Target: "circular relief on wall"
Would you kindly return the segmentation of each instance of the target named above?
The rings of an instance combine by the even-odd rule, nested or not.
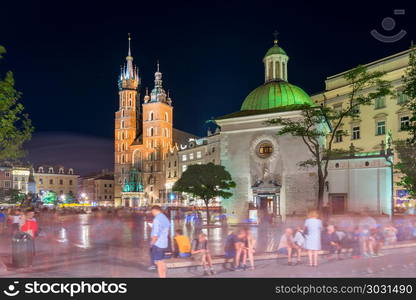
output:
[[[275,137],[265,134],[263,134],[254,138],[251,142],[250,151],[250,156],[258,163],[263,163],[266,161],[272,161],[277,159],[278,153],[278,147],[277,142]]]
[[[261,141],[256,147],[256,152],[257,156],[264,159],[270,157],[272,154],[274,149],[273,148],[273,144],[269,141]]]

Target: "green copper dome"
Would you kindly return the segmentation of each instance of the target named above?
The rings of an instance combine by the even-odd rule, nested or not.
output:
[[[276,42],[274,45],[274,46],[269,49],[266,53],[264,57],[266,57],[274,54],[278,54],[287,55],[283,48],[279,47]]]
[[[306,92],[305,92],[300,88],[285,81],[273,81],[267,82],[254,90],[248,95],[241,106],[241,110],[265,110],[280,107],[299,104],[299,105],[306,104],[313,105],[313,102]]]

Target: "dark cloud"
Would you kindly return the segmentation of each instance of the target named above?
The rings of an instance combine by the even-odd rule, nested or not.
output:
[[[77,174],[84,175],[104,169],[112,170],[114,161],[113,158],[113,140],[99,137],[76,134],[65,132],[41,132],[35,134],[30,142],[25,147],[28,152],[26,160],[35,165],[41,164],[58,165],[62,165],[67,168],[72,167]]]

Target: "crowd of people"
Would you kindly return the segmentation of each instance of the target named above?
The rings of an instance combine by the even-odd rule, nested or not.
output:
[[[308,266],[317,267],[319,254],[325,253],[327,260],[333,260],[350,258],[373,257],[383,255],[381,251],[383,245],[391,245],[399,241],[416,239],[416,222],[409,218],[398,218],[392,223],[384,222],[378,222],[370,216],[363,216],[354,219],[354,222],[346,222],[347,218],[335,221],[328,218],[320,219],[317,211],[311,211],[305,221],[294,226],[284,228],[278,244],[273,251],[277,251],[277,258],[285,257],[289,266],[297,265],[302,263],[302,254],[307,254]],[[150,242],[150,251],[151,265],[149,269],[157,269],[159,277],[166,277],[167,270],[165,262],[166,258],[192,259],[203,268],[203,275],[212,275],[216,273],[213,264],[208,237],[202,230],[202,217],[196,211],[189,214],[184,214],[183,224],[200,228],[193,231],[192,237],[186,236],[181,228],[176,227],[174,235],[170,237],[171,222],[179,222],[174,217],[164,213],[160,206],[154,206],[148,211],[131,211],[123,209],[97,209],[92,211],[98,218],[112,216],[117,219],[121,216],[134,214],[141,217],[151,227]],[[250,227],[236,227],[234,231],[229,232],[224,241],[224,268],[234,271],[255,270],[256,240]],[[40,231],[34,209],[9,208],[11,209],[0,209],[0,234],[8,234],[12,236],[17,233],[26,233],[34,242]],[[65,209],[60,210],[48,209],[40,209],[38,215],[43,226],[55,216],[67,216],[86,212],[81,210]]]
[[[295,229],[291,228],[286,228],[280,240],[278,250],[278,255],[287,255],[288,265],[295,265],[301,263],[301,255],[302,251],[307,251],[309,265],[316,267],[318,264],[318,255],[322,249],[326,251],[328,260],[350,258],[357,259],[363,257],[375,257],[383,255],[380,251],[383,245],[392,245],[398,241],[402,241],[416,239],[416,223],[411,220],[400,220],[394,223],[378,224],[373,218],[368,216],[362,219],[359,223],[354,225],[349,224],[343,228],[340,226],[336,226],[329,221],[323,223],[319,218],[317,211],[312,211],[309,214],[303,226],[297,226]],[[293,263],[293,253],[296,253],[296,263]]]
[[[33,239],[38,235],[39,229],[38,224],[35,218],[35,211],[30,208],[25,210],[17,209],[10,209],[6,210],[4,209],[0,209],[0,234],[4,234],[8,233],[10,234],[14,234],[19,231],[29,234]]]

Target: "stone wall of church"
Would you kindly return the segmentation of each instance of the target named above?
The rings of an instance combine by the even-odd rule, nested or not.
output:
[[[300,138],[289,136],[278,136],[279,156],[283,163],[282,183],[281,198],[282,206],[285,205],[285,210],[286,215],[299,214],[306,214],[308,210],[316,207],[318,188],[318,179],[315,169],[309,168],[308,169],[299,167],[298,163],[312,157],[306,146]]]
[[[299,138],[288,136],[277,137],[277,129],[263,127],[249,130],[230,130],[224,126],[220,135],[221,141],[221,163],[231,174],[237,185],[233,192],[233,197],[222,201],[230,223],[244,222],[248,217],[248,203],[253,200],[252,187],[256,180],[274,180],[281,185],[280,203],[282,215],[293,214],[303,214],[310,208],[315,207],[317,194],[317,178],[315,170],[306,170],[299,167],[298,162],[310,158],[310,152]],[[262,159],[256,155],[256,146],[263,141],[268,141],[273,144],[273,153],[268,159]]]

